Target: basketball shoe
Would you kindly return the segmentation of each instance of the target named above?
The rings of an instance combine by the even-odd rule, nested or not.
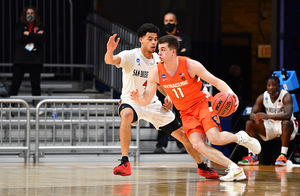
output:
[[[251,137],[244,131],[242,130],[235,134],[239,137],[238,142],[238,144],[243,146],[251,150],[253,153],[258,154],[261,152],[261,146],[259,142],[256,138]]]
[[[285,156],[281,154],[276,160],[275,165],[278,166],[285,166],[287,162],[287,158]]]
[[[116,175],[127,176],[131,175],[131,167],[129,162],[125,162],[121,161],[121,164],[115,167],[113,171],[114,174]]]
[[[250,154],[247,156],[243,157],[241,161],[238,162],[239,165],[257,165],[259,164],[258,155],[254,155]]]
[[[202,176],[206,178],[207,179],[218,179],[219,177],[218,173],[216,172],[205,164],[204,163],[205,167],[206,168],[202,169],[198,168],[197,173]]]
[[[228,173],[228,174],[219,178],[221,179],[219,180],[224,181],[236,181],[246,179],[246,175],[244,174],[244,170],[242,168],[238,167],[236,168],[229,168],[224,171]]]

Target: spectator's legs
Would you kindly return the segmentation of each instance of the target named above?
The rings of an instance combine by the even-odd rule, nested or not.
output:
[[[41,95],[41,89],[40,84],[41,78],[41,74],[43,66],[42,64],[33,64],[28,66],[29,67],[29,71],[31,84],[32,94],[33,96],[37,95],[37,96]]]
[[[26,71],[26,65],[24,64],[14,64],[12,68],[13,74],[12,81],[10,89],[9,95],[18,95],[19,89],[21,85],[24,75]]]

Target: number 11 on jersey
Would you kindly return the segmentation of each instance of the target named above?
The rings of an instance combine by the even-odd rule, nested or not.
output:
[[[182,91],[181,88],[172,89],[173,92],[175,93],[176,98],[178,98],[179,100],[180,96],[181,96],[181,98],[185,97]],[[180,93],[180,96],[179,96]],[[179,91],[177,92],[177,91]],[[177,89],[177,90],[176,90]],[[178,93],[179,92],[179,93]]]

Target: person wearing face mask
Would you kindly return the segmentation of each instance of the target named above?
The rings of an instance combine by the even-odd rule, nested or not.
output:
[[[175,14],[171,12],[168,13],[164,15],[164,27],[162,33],[160,37],[161,37],[168,34],[171,35],[175,35],[177,38],[179,42],[179,47],[178,56],[185,56],[190,57],[191,51],[191,39],[189,35],[184,32],[180,31],[177,27],[178,22]],[[170,135],[163,133],[165,132],[158,132],[157,139],[156,150],[155,148],[154,153],[166,153],[166,149],[168,144],[169,136]],[[180,150],[180,153],[186,153],[186,151],[183,145],[177,140],[176,139],[177,146]],[[173,106],[173,112],[175,113],[176,117],[176,118],[180,120],[180,116],[179,111],[175,108],[177,107]],[[163,102],[164,98],[164,97],[158,90],[157,95],[159,98],[159,100]]]
[[[43,45],[46,40],[46,34],[44,29],[41,25],[40,17],[36,8],[32,6],[27,6],[23,11],[21,15],[20,20],[15,27],[14,36],[15,41],[14,45],[13,58],[13,65],[12,69],[13,73],[12,81],[10,91],[10,95],[17,95],[25,73],[29,73],[30,75],[32,94],[37,96],[41,95],[40,80],[40,76],[43,69]]]
[[[191,39],[189,35],[184,32],[178,30],[177,25],[178,23],[176,15],[174,13],[168,12],[170,13],[165,14],[164,19],[164,28],[163,35],[167,35],[167,34],[176,36],[179,42],[180,46],[178,53],[178,56],[185,56],[190,57],[191,53]]]

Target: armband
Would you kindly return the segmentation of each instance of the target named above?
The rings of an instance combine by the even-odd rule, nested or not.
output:
[[[229,89],[227,92],[227,93],[232,94],[233,94],[235,93],[231,90],[233,89]]]

